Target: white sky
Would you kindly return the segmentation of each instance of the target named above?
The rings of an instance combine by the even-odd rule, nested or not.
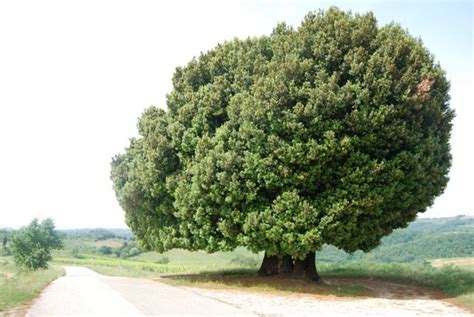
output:
[[[284,21],[297,26],[308,11],[328,7],[328,2],[302,1],[249,1],[245,2],[211,1],[101,1],[97,0],[65,1],[0,1],[0,227],[16,227],[27,224],[34,217],[52,217],[59,228],[96,227],[124,227],[123,213],[116,201],[109,176],[111,157],[128,145],[128,139],[136,134],[136,120],[147,106],[153,105],[165,108],[165,94],[171,90],[171,77],[176,66],[186,64],[191,58],[225,40],[270,33],[277,22]],[[427,2],[419,2],[408,9],[408,2],[391,2],[386,6],[372,1],[358,2],[337,2],[341,8],[362,12],[373,9],[381,24],[394,20],[402,23],[413,35],[421,37],[447,71],[452,84],[452,105],[457,111],[452,143],[454,157],[450,183],[446,191],[423,216],[436,217],[463,214],[474,215],[472,200],[474,177],[472,139],[474,135],[472,85],[473,68],[472,31],[472,5],[468,2],[457,2],[447,10],[446,3],[429,4],[434,8],[432,13],[425,9]],[[437,18],[447,12],[452,15],[452,21],[444,24]]]

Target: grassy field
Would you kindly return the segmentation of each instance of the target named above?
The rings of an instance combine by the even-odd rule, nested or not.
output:
[[[46,270],[40,270],[32,272],[19,272],[16,268],[11,258],[7,257],[0,257],[0,316],[1,313],[17,307],[27,303],[37,296],[51,281],[64,274],[64,270],[59,267],[53,266]]]
[[[161,254],[156,252],[147,252],[131,258],[133,260],[149,262],[160,262],[163,258],[167,258],[170,264],[187,265],[206,265],[210,264],[223,265],[227,265],[231,263],[252,264],[259,265],[263,257],[263,253],[257,254],[252,253],[246,249],[240,247],[231,252],[218,252],[211,254],[201,251],[195,251],[193,252],[180,249],[174,249]]]
[[[459,257],[457,258],[452,258],[436,259],[431,261],[432,266],[436,267],[440,267],[448,265],[452,265],[469,271],[473,271],[474,273],[474,257]]]
[[[82,255],[81,258],[63,257],[54,257],[53,263],[61,265],[76,265],[90,267],[103,274],[111,275],[134,276],[159,276],[164,274],[187,273],[200,273],[227,270],[239,270],[243,268],[255,270],[257,265],[244,265],[236,263],[235,264],[223,261],[214,261],[214,258],[210,258],[206,261],[193,263],[191,259],[183,260],[182,263],[173,263],[171,262],[166,264],[144,261],[143,258],[132,260],[113,257],[90,255]],[[148,257],[153,257],[153,254]]]

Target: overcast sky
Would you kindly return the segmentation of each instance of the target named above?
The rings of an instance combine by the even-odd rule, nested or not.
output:
[[[96,227],[124,227],[124,214],[116,201],[109,176],[111,158],[128,144],[129,138],[136,135],[136,121],[144,109],[151,105],[166,108],[165,95],[171,90],[171,78],[176,66],[186,64],[191,58],[223,41],[238,37],[256,36],[270,33],[276,23],[283,21],[296,27],[308,11],[329,7],[329,2],[315,1],[249,1],[241,2],[219,1],[101,1],[97,0],[65,1],[16,1],[0,1],[0,227],[18,227],[26,224],[34,217],[52,217],[59,228]],[[457,111],[452,138],[453,167],[450,174],[451,180],[445,192],[422,217],[438,217],[465,214],[474,215],[473,198],[474,190],[473,114],[473,10],[471,2],[393,1],[384,4],[374,1],[347,1],[332,3],[355,12],[374,11],[381,25],[392,21],[400,22],[412,35],[420,37],[446,71],[451,83],[451,106]]]

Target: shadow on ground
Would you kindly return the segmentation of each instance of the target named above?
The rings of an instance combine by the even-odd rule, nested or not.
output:
[[[396,300],[417,299],[428,299],[432,298],[441,299],[447,297],[443,293],[432,289],[415,285],[401,283],[376,279],[358,278],[328,277],[323,277],[322,283],[317,283],[310,281],[294,279],[284,276],[262,277],[258,276],[253,272],[231,272],[188,274],[162,275],[161,280],[170,284],[201,287],[257,290],[275,292],[289,292],[296,294],[356,298],[383,298]]]
[[[353,280],[338,278],[326,278],[320,283],[305,280],[293,279],[286,276],[261,277],[251,273],[220,272],[220,273],[180,274],[162,276],[160,279],[165,282],[175,285],[216,288],[243,289],[276,292],[289,292],[297,294],[359,298],[376,297],[381,294],[374,289],[373,283],[369,286],[362,280],[357,279]]]

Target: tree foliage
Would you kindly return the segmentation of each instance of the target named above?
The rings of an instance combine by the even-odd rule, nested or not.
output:
[[[294,29],[284,24],[278,25],[269,36],[228,41],[192,60],[184,67],[176,69],[173,79],[173,89],[167,97],[167,111],[152,107],[144,112],[138,123],[139,138],[132,139],[126,151],[113,159],[111,176],[118,199],[126,214],[126,221],[140,242],[148,248],[163,251],[173,248],[214,251],[244,246],[255,251],[266,251],[268,255],[301,259],[327,244],[352,252],[359,250],[369,251],[378,245],[382,237],[414,220],[417,214],[424,211],[445,188],[451,160],[449,142],[453,112],[449,107],[448,83],[444,72],[421,42],[395,23],[379,27],[373,14],[354,15],[335,8],[309,13],[298,28]]]
[[[10,244],[10,250],[13,255],[15,263],[20,267],[32,270],[43,269],[48,267],[48,262],[52,259],[51,254],[51,250],[56,249],[61,249],[63,246],[62,240],[59,234],[55,229],[53,219],[47,218],[40,223],[36,217],[29,225],[22,228],[15,233]]]

